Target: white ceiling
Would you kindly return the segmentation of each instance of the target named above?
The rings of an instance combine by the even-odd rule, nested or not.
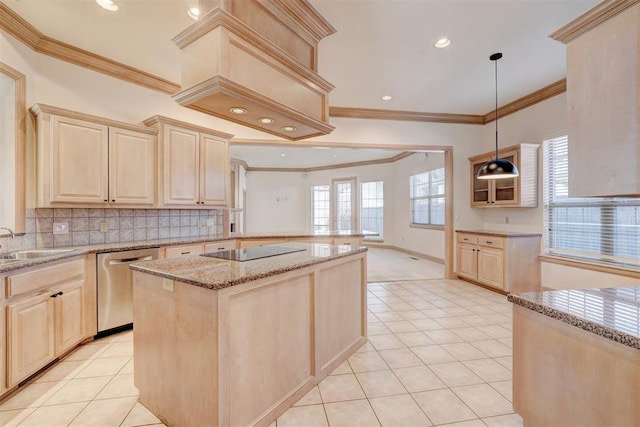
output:
[[[494,109],[494,67],[488,56],[500,50],[505,56],[499,62],[499,104],[503,105],[565,77],[565,46],[547,36],[599,2],[595,0],[308,0],[338,31],[321,42],[319,52],[319,73],[337,87],[329,95],[330,106],[445,113],[484,114]],[[194,22],[186,14],[188,7],[197,6],[197,0],[115,0],[121,8],[116,12],[108,12],[97,6],[94,0],[0,0],[46,35],[179,83],[180,79],[180,52],[170,39]],[[389,153],[365,154],[363,150],[317,150],[309,157],[307,148],[299,152],[287,147],[287,158],[280,158],[282,149],[235,146],[231,152],[255,167],[310,167],[337,162],[365,160],[393,155]],[[443,50],[434,49],[433,44],[441,35],[453,39],[452,46]],[[390,101],[382,101],[380,97],[387,94],[395,97]],[[274,158],[279,162],[267,164],[266,158]],[[309,165],[309,159],[320,160]],[[355,153],[362,153],[356,160]]]

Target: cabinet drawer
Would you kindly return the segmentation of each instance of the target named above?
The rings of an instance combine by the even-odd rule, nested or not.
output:
[[[473,244],[477,244],[478,242],[478,236],[476,235],[470,234],[458,233],[457,236],[457,241],[460,243]]]
[[[235,240],[229,240],[225,241],[221,241],[215,242],[205,243],[204,248],[204,253],[207,253],[220,251],[231,250],[236,249],[236,244]]]
[[[482,246],[495,248],[500,249],[504,248],[504,239],[500,237],[490,236],[479,236],[478,239],[478,243]]]
[[[175,246],[165,248],[165,258],[172,258],[184,256],[195,255],[199,255],[203,253],[203,249],[204,245],[202,244],[195,245]]]
[[[360,244],[360,238],[334,238],[333,240],[333,244],[336,245],[344,245],[359,246]]]
[[[11,276],[7,278],[6,292],[7,298],[22,294],[25,294],[40,288],[49,287],[61,282],[64,282],[78,278],[84,277],[85,271],[84,259],[80,258],[72,261],[38,269],[24,273]]]

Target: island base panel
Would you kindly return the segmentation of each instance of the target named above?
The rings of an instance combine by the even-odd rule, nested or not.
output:
[[[522,416],[525,425],[568,426],[640,425],[640,351],[520,306],[514,304],[513,345],[513,403],[515,412]]]

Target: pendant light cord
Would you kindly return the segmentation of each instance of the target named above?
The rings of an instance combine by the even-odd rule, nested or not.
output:
[[[494,60],[495,64],[495,155],[497,161],[498,159],[498,104],[498,78],[497,65],[498,59]]]

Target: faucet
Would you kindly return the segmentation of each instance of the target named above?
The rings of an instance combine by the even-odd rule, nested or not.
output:
[[[11,236],[11,238],[15,238],[15,234],[10,228],[4,227],[0,227],[0,230],[5,230],[9,232]]]

